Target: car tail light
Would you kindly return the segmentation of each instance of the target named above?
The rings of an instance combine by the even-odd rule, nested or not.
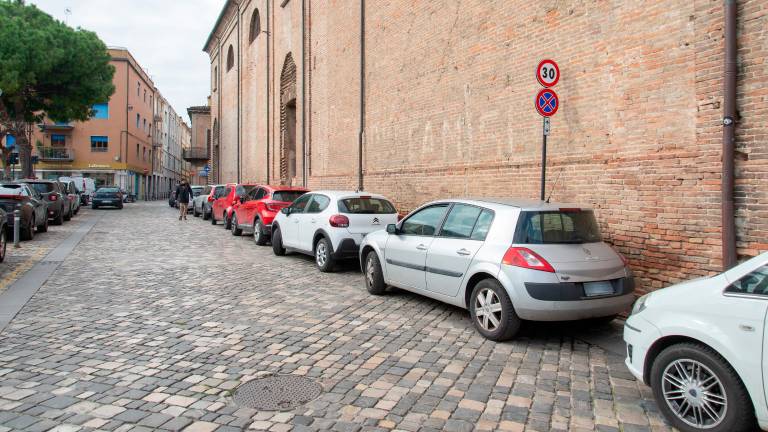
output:
[[[285,206],[275,204],[268,203],[264,205],[268,211],[274,212],[278,212]]]
[[[212,202],[214,201],[214,197],[212,196],[208,196],[207,200],[208,202]]]
[[[528,248],[520,247],[510,247],[505,254],[502,260],[502,264],[524,268],[554,273],[554,269],[545,259]]]
[[[346,228],[349,227],[349,221],[348,217],[343,215],[338,214],[330,217],[329,222],[332,227]]]
[[[59,197],[55,194],[50,194],[49,196],[49,200],[52,201],[56,201],[58,198]]]
[[[621,253],[614,247],[613,248],[614,252],[618,255],[622,262],[623,262],[624,266],[628,266],[629,264],[629,262],[628,258]]]

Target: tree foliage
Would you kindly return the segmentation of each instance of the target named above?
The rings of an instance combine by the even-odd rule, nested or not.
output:
[[[110,63],[110,56],[105,45],[95,33],[79,28],[73,29],[32,5],[27,5],[21,0],[0,0],[0,104],[0,128],[16,134],[23,166],[25,153],[28,160],[31,146],[25,132],[29,124],[39,122],[46,117],[62,121],[86,121],[92,114],[92,104],[106,102],[114,92],[112,81],[115,69]],[[22,122],[27,125],[24,130],[20,130]]]

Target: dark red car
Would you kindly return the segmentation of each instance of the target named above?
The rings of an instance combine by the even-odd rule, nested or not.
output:
[[[234,214],[232,215],[231,228],[233,235],[240,235],[244,233],[253,233],[256,245],[265,245],[271,236],[271,226],[274,218],[281,209],[290,205],[296,199],[310,190],[298,187],[260,185],[254,188],[233,207]]]
[[[216,225],[218,221],[224,221],[224,229],[231,229],[232,211],[234,206],[240,202],[240,198],[247,196],[250,191],[257,188],[258,184],[227,183],[223,191],[216,194],[214,200],[211,205],[211,224]]]

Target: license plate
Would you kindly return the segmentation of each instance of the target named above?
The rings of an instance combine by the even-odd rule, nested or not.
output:
[[[585,295],[588,297],[607,295],[611,295],[614,294],[613,284],[609,281],[600,281],[598,282],[588,282],[584,283],[584,287]]]

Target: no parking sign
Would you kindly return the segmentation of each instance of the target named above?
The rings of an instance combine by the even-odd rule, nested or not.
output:
[[[551,87],[557,84],[560,78],[560,71],[556,62],[549,59],[541,60],[536,69],[536,76],[538,81],[544,88],[537,93],[535,100],[535,107],[537,111],[543,118],[542,162],[541,183],[541,200],[545,201],[546,165],[547,137],[550,131],[550,117],[554,115],[558,110],[559,106],[559,99],[556,93]]]
[[[559,100],[557,94],[551,89],[543,89],[537,94],[535,102],[537,112],[541,115],[545,117],[549,117],[555,114],[559,107]]]

